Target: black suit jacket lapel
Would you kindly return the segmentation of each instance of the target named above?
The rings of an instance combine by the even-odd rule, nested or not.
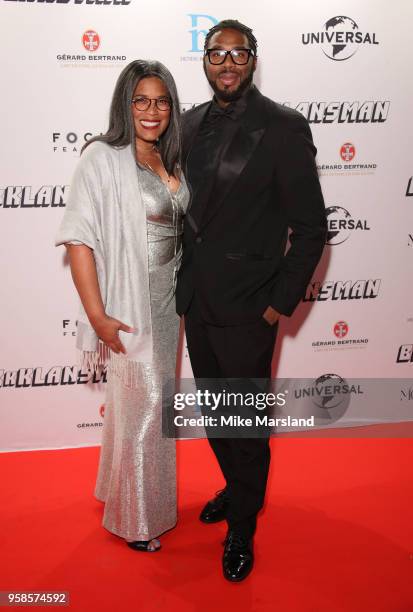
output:
[[[240,120],[240,124],[238,129],[229,143],[224,152],[218,170],[215,182],[218,190],[214,189],[213,197],[209,204],[200,224],[201,228],[205,227],[212,219],[216,215],[225,199],[230,192],[243,170],[254,153],[257,146],[265,132],[266,127],[265,108],[263,102],[263,98],[254,86],[249,95],[249,99],[247,108]]]

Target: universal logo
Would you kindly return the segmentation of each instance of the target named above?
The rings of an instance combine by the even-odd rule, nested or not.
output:
[[[205,14],[187,14],[187,18],[189,18],[190,28],[188,31],[189,37],[189,48],[187,51],[190,55],[181,56],[180,61],[185,62],[198,62],[203,60],[203,52],[205,37],[209,29],[218,23],[218,19],[211,15]]]
[[[344,208],[339,206],[331,206],[326,209],[327,223],[328,228],[326,244],[333,246],[341,244],[347,240],[353,231],[369,231],[370,229],[365,219],[353,219],[349,211]]]
[[[318,422],[325,420],[325,424],[329,424],[340,419],[344,414],[348,408],[352,395],[359,395],[364,393],[360,384],[354,384],[347,381],[337,374],[331,373],[320,375],[316,380],[306,382],[294,390],[294,400],[299,400],[302,405],[301,412],[306,405],[309,412],[313,413]]]
[[[67,52],[56,54],[56,59],[62,67],[74,67],[79,66],[98,67],[110,65],[115,66],[119,66],[126,62],[127,58],[125,55],[101,55],[96,53],[101,45],[101,37],[94,29],[88,29],[82,33],[81,37],[82,51],[79,47],[78,51],[71,50]],[[85,49],[88,54],[84,53]]]
[[[303,33],[301,39],[303,45],[315,45],[320,46],[325,56],[334,61],[344,61],[350,59],[358,50],[361,45],[378,45],[379,43],[376,37],[376,33],[366,32],[360,31],[358,25],[352,18],[345,16],[335,16],[327,21],[320,32],[315,32]]]
[[[341,145],[338,151],[337,159],[334,163],[317,164],[317,168],[320,176],[331,175],[337,176],[372,175],[377,168],[377,164],[369,162],[370,163],[355,162],[356,154],[356,148],[354,144],[350,142],[346,142]]]

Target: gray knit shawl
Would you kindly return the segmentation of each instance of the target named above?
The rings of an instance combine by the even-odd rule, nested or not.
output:
[[[128,386],[134,386],[133,382],[136,377],[136,365],[140,362],[150,362],[152,358],[152,338],[146,224],[146,213],[140,190],[135,158],[130,145],[124,148],[115,148],[101,142],[94,142],[86,148],[80,159],[71,184],[67,206],[56,239],[56,245],[72,242],[85,244],[93,250],[101,294],[106,314],[113,317],[134,328],[135,332],[131,334],[120,331],[119,336],[127,351],[126,356],[105,353]],[[102,348],[81,304],[78,322],[77,346],[82,352],[84,367],[97,367],[102,361]]]

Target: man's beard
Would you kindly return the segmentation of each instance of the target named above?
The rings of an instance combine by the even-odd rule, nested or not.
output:
[[[208,81],[210,85],[214,92],[217,99],[227,103],[234,102],[240,98],[247,89],[249,89],[253,79],[253,70],[251,70],[250,74],[241,82],[237,89],[230,91],[223,90],[217,87],[215,82],[209,79],[204,66],[204,71],[206,75]]]

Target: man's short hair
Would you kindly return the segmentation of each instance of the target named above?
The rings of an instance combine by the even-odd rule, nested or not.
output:
[[[227,19],[221,21],[210,29],[207,34],[205,40],[204,49],[207,49],[211,38],[216,32],[226,29],[233,29],[238,31],[246,36],[248,40],[249,45],[255,56],[257,53],[257,40],[254,35],[252,29],[237,20]]]

